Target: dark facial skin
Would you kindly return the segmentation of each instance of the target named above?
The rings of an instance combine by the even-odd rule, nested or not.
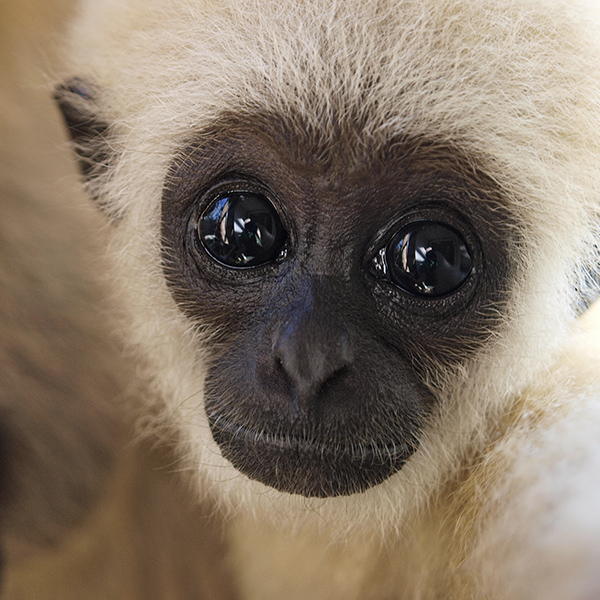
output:
[[[427,370],[452,364],[476,351],[497,324],[491,315],[504,304],[510,268],[508,218],[485,177],[461,166],[461,160],[451,149],[396,140],[374,152],[367,148],[363,161],[345,152],[343,139],[327,156],[281,120],[228,118],[206,131],[175,161],[165,187],[163,207],[164,270],[172,293],[186,316],[213,331],[213,358],[206,382],[206,410],[214,438],[226,459],[249,477],[284,492],[319,497],[346,495],[363,491],[394,475],[417,449],[423,425],[437,404],[435,394],[422,383]],[[406,292],[390,278],[384,252],[398,231],[414,222],[433,222],[452,228],[469,249],[470,273],[457,289],[436,298]],[[285,230],[285,243],[268,261],[245,268],[222,264],[202,242],[201,221],[217,198],[241,192],[260,195],[268,200]]]

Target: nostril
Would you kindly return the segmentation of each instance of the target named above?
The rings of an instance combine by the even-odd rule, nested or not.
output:
[[[350,369],[348,365],[345,364],[332,373],[326,380],[324,380],[316,391],[315,396],[318,397],[324,397],[328,392],[339,380],[343,378]]]
[[[324,395],[328,388],[346,372],[352,362],[352,354],[345,334],[338,333],[338,341],[331,343],[331,335],[324,338],[313,333],[307,335],[305,330],[288,330],[279,339],[274,349],[274,361],[275,369],[286,377],[292,388],[294,397],[303,408],[307,409],[315,402]]]

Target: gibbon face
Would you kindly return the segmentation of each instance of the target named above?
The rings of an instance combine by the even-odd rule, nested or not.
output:
[[[567,30],[579,17],[568,5],[501,2],[486,8],[478,0],[456,2],[220,2],[89,2],[74,29],[71,73],[56,94],[80,156],[90,193],[111,218],[116,285],[128,313],[126,336],[147,362],[150,380],[166,419],[181,430],[185,454],[224,489],[233,486],[230,468],[278,492],[316,498],[353,495],[403,475],[406,493],[424,490],[455,468],[468,445],[555,347],[574,313],[576,283],[593,265],[594,199],[587,193],[599,170],[587,149],[597,141],[596,96],[587,74],[597,63],[580,61],[585,35],[567,53],[556,30],[556,21]],[[555,82],[565,93],[549,96]],[[561,18],[546,21],[548,10]]]
[[[212,435],[227,460],[249,477],[284,492],[319,497],[353,494],[374,486],[398,471],[419,446],[424,420],[437,403],[434,394],[422,383],[428,370],[469,354],[488,336],[493,320],[484,316],[488,308],[505,303],[510,261],[507,246],[509,217],[494,198],[493,186],[482,176],[460,169],[460,160],[450,148],[421,146],[410,139],[393,139],[377,150],[365,143],[363,157],[346,156],[343,139],[325,159],[318,146],[288,114],[262,118],[237,116],[223,119],[188,148],[174,162],[162,203],[162,233],[165,276],[175,300],[190,320],[211,325],[215,350],[206,379],[205,408]]]

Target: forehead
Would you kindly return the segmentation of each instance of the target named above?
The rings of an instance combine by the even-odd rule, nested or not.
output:
[[[169,109],[172,128],[201,127],[226,106],[233,111],[268,105],[284,115],[294,111],[323,132],[329,131],[333,115],[341,127],[344,121],[372,136],[409,131],[413,137],[435,129],[437,137],[466,135],[475,120],[481,128],[492,102],[496,112],[501,111],[502,97],[498,98],[499,89],[511,98],[511,105],[519,101],[518,86],[521,79],[527,79],[528,94],[535,94],[530,82],[541,44],[545,44],[543,56],[552,60],[552,42],[532,17],[524,24],[512,2],[500,0],[492,6],[480,2],[425,0],[362,0],[241,1],[155,0],[109,1],[89,4],[78,30],[84,59],[98,75],[98,80],[115,93],[106,97],[121,117]]]
[[[369,178],[374,178],[383,183],[391,177],[397,178],[400,171],[425,171],[441,170],[450,175],[471,179],[476,177],[476,157],[470,157],[459,148],[432,135],[416,138],[404,132],[382,132],[376,137],[346,114],[332,114],[326,127],[320,128],[303,114],[293,110],[284,113],[259,109],[246,112],[223,111],[201,130],[193,133],[176,159],[176,164],[187,163],[206,171],[234,171],[276,163],[299,179],[308,177],[326,187],[343,178],[348,186],[359,186]]]
[[[366,196],[375,190],[380,193],[387,188],[402,188],[401,194],[408,203],[413,191],[427,189],[436,196],[436,188],[445,187],[457,190],[498,190],[485,175],[485,158],[467,144],[441,135],[436,131],[426,131],[415,136],[413,129],[373,123],[377,120],[376,111],[362,115],[364,105],[359,97],[343,106],[334,106],[335,99],[330,99],[331,104],[325,118],[316,107],[292,106],[281,107],[262,105],[223,110],[201,129],[193,132],[176,162],[183,158],[191,168],[204,173],[202,179],[206,182],[227,172],[247,173],[272,182],[274,187],[285,187],[287,195],[295,190],[304,202],[312,200],[322,210],[340,203],[356,203],[359,209],[366,201]],[[365,84],[364,94],[376,97],[378,92]]]

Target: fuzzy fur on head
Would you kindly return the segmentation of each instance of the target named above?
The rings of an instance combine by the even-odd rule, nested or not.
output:
[[[475,0],[294,0],[87,0],[74,26],[67,78],[80,77],[98,87],[92,107],[99,120],[109,125],[105,134],[111,150],[110,166],[93,181],[93,193],[115,215],[111,253],[115,266],[115,287],[128,313],[125,329],[131,346],[144,358],[161,413],[157,427],[166,421],[180,432],[183,457],[202,483],[229,500],[287,515],[315,512],[344,523],[360,520],[373,524],[398,523],[405,508],[421,506],[455,472],[468,454],[485,444],[490,428],[510,406],[515,394],[541,370],[568,331],[590,273],[597,272],[600,223],[600,42],[594,4],[567,0],[498,0],[492,3]],[[320,140],[323,161],[341,139],[357,159],[367,142],[373,147],[397,135],[453,147],[498,185],[522,241],[512,249],[515,279],[503,325],[476,358],[431,374],[430,385],[442,399],[441,408],[428,425],[421,446],[401,471],[377,487],[351,497],[314,500],[280,494],[233,471],[212,440],[202,406],[207,332],[186,320],[167,291],[160,259],[160,205],[170,163],[193,136],[225,112],[294,115],[297,128]]]

